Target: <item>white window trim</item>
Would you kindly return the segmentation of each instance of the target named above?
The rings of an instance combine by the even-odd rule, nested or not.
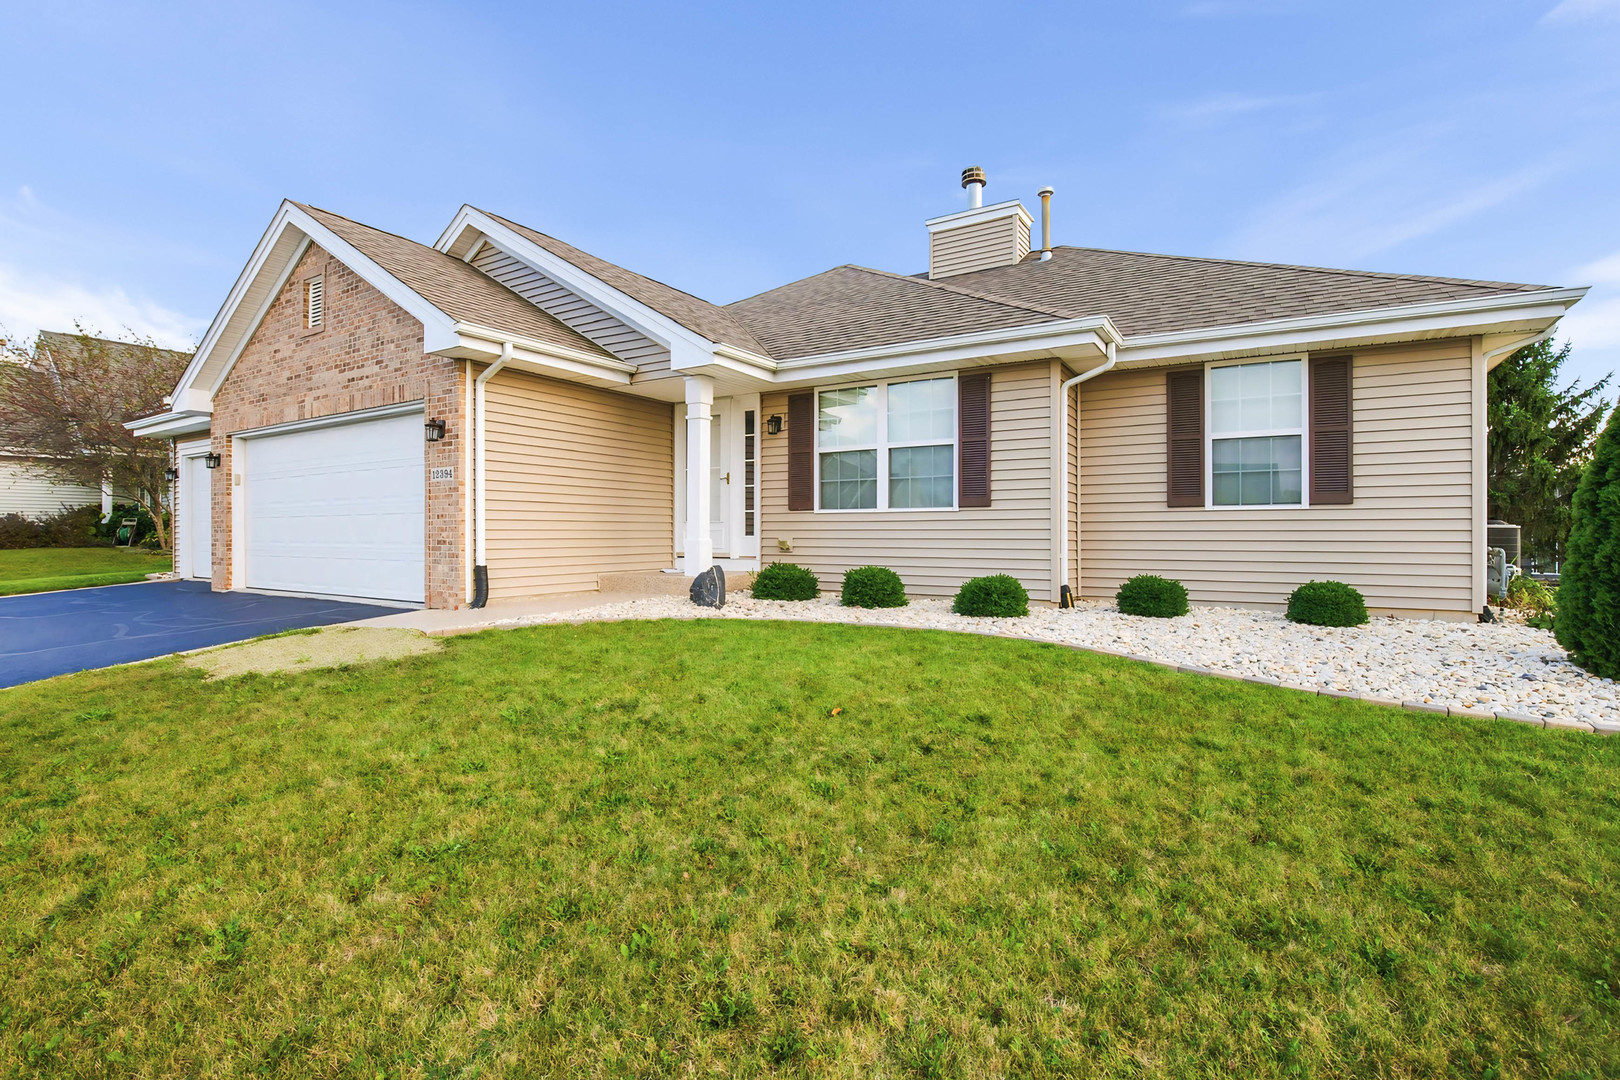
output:
[[[957,385],[957,371],[885,379],[861,379],[813,387],[813,483],[815,495],[815,514],[926,513],[956,512],[959,508],[960,484],[960,400]],[[888,389],[890,385],[943,379],[951,380],[955,430],[951,439],[889,444],[887,439]],[[889,449],[947,445],[952,447],[951,505],[934,507],[889,507]],[[820,397],[822,393],[860,387],[874,387],[877,391],[877,440],[874,444],[823,449],[820,443]],[[824,508],[821,504],[821,481],[820,470],[822,453],[876,450],[879,464],[877,482],[878,506],[870,508]]]
[[[1206,497],[1205,509],[1219,511],[1294,511],[1310,508],[1309,391],[1309,361],[1307,353],[1277,356],[1251,357],[1206,363],[1204,374],[1204,481]],[[1297,503],[1237,504],[1217,504],[1214,500],[1214,477],[1213,444],[1217,439],[1213,431],[1213,401],[1211,372],[1214,368],[1296,361],[1301,363],[1301,412],[1299,428],[1255,430],[1221,435],[1220,440],[1298,435],[1301,440],[1301,501]]]

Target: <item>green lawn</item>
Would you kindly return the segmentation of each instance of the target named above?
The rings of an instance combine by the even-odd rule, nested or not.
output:
[[[0,595],[7,595],[125,583],[143,580],[146,575],[170,571],[172,563],[169,554],[117,548],[38,548],[34,549],[0,550]]]
[[[400,1077],[655,1076],[1617,1076],[1620,1059],[1620,740],[1434,717],[1193,676],[1038,644],[961,635],[805,624],[661,622],[498,631],[449,640],[443,653],[383,665],[209,683],[175,659],[64,678],[0,693],[0,1075]]]

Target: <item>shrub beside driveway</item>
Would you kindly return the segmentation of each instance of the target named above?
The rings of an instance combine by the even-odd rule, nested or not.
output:
[[[865,627],[710,620],[545,627],[451,638],[437,654],[351,669],[210,681],[175,659],[7,690],[0,722],[0,925],[6,1005],[0,1071],[94,1073],[107,1061],[138,1074],[631,1075],[778,1071],[799,1075],[1123,1075],[1150,1061],[1165,1075],[1482,1074],[1532,1057],[1547,1075],[1599,1074],[1615,1065],[1617,949],[1620,741],[1447,719],[1203,678],[1026,641]]]

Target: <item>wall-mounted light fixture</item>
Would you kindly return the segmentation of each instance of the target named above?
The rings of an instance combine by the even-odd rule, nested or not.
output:
[[[222,461],[221,456],[217,453],[210,452],[205,455],[204,459],[206,467],[211,470],[220,467]]]
[[[768,434],[775,435],[781,432],[783,424],[782,416],[773,414],[766,420],[766,430]]]
[[[172,483],[176,482],[179,478],[179,470],[171,465],[165,471],[165,478],[167,482]]]
[[[446,432],[446,422],[442,419],[429,419],[424,423],[426,442],[436,442],[444,439]]]

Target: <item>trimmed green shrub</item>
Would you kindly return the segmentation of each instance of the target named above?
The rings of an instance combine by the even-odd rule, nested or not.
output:
[[[987,617],[1019,617],[1028,615],[1029,608],[1027,592],[1018,580],[1006,574],[998,574],[971,579],[962,585],[954,599],[952,610],[959,615]]]
[[[820,591],[819,581],[814,573],[805,567],[790,563],[772,563],[762,568],[756,575],[750,589],[752,597],[759,599],[794,601],[807,601],[816,599]]]
[[[1504,600],[1504,606],[1521,611],[1531,617],[1551,615],[1556,609],[1556,593],[1544,583],[1522,574],[1513,578],[1508,587]]]
[[[100,536],[100,514],[98,506],[90,505],[82,507],[64,510],[57,514],[37,520],[14,514],[0,515],[0,549],[72,547],[110,547],[111,541]]]
[[[1558,610],[1553,629],[1557,639],[1578,665],[1599,676],[1620,680],[1620,408],[1615,409],[1595,445],[1593,456],[1582,475],[1574,495],[1571,510],[1571,528],[1557,596]]]
[[[841,603],[845,606],[868,608],[885,608],[905,606],[907,602],[902,581],[894,571],[882,567],[868,566],[848,570],[844,576],[841,594]]]
[[[1116,605],[1122,614],[1162,618],[1172,618],[1187,614],[1189,609],[1187,590],[1180,582],[1154,575],[1138,575],[1126,581],[1116,595]]]
[[[1312,581],[1295,589],[1288,599],[1286,615],[1290,621],[1311,625],[1337,627],[1359,626],[1369,621],[1363,596],[1353,587],[1334,581]]]

